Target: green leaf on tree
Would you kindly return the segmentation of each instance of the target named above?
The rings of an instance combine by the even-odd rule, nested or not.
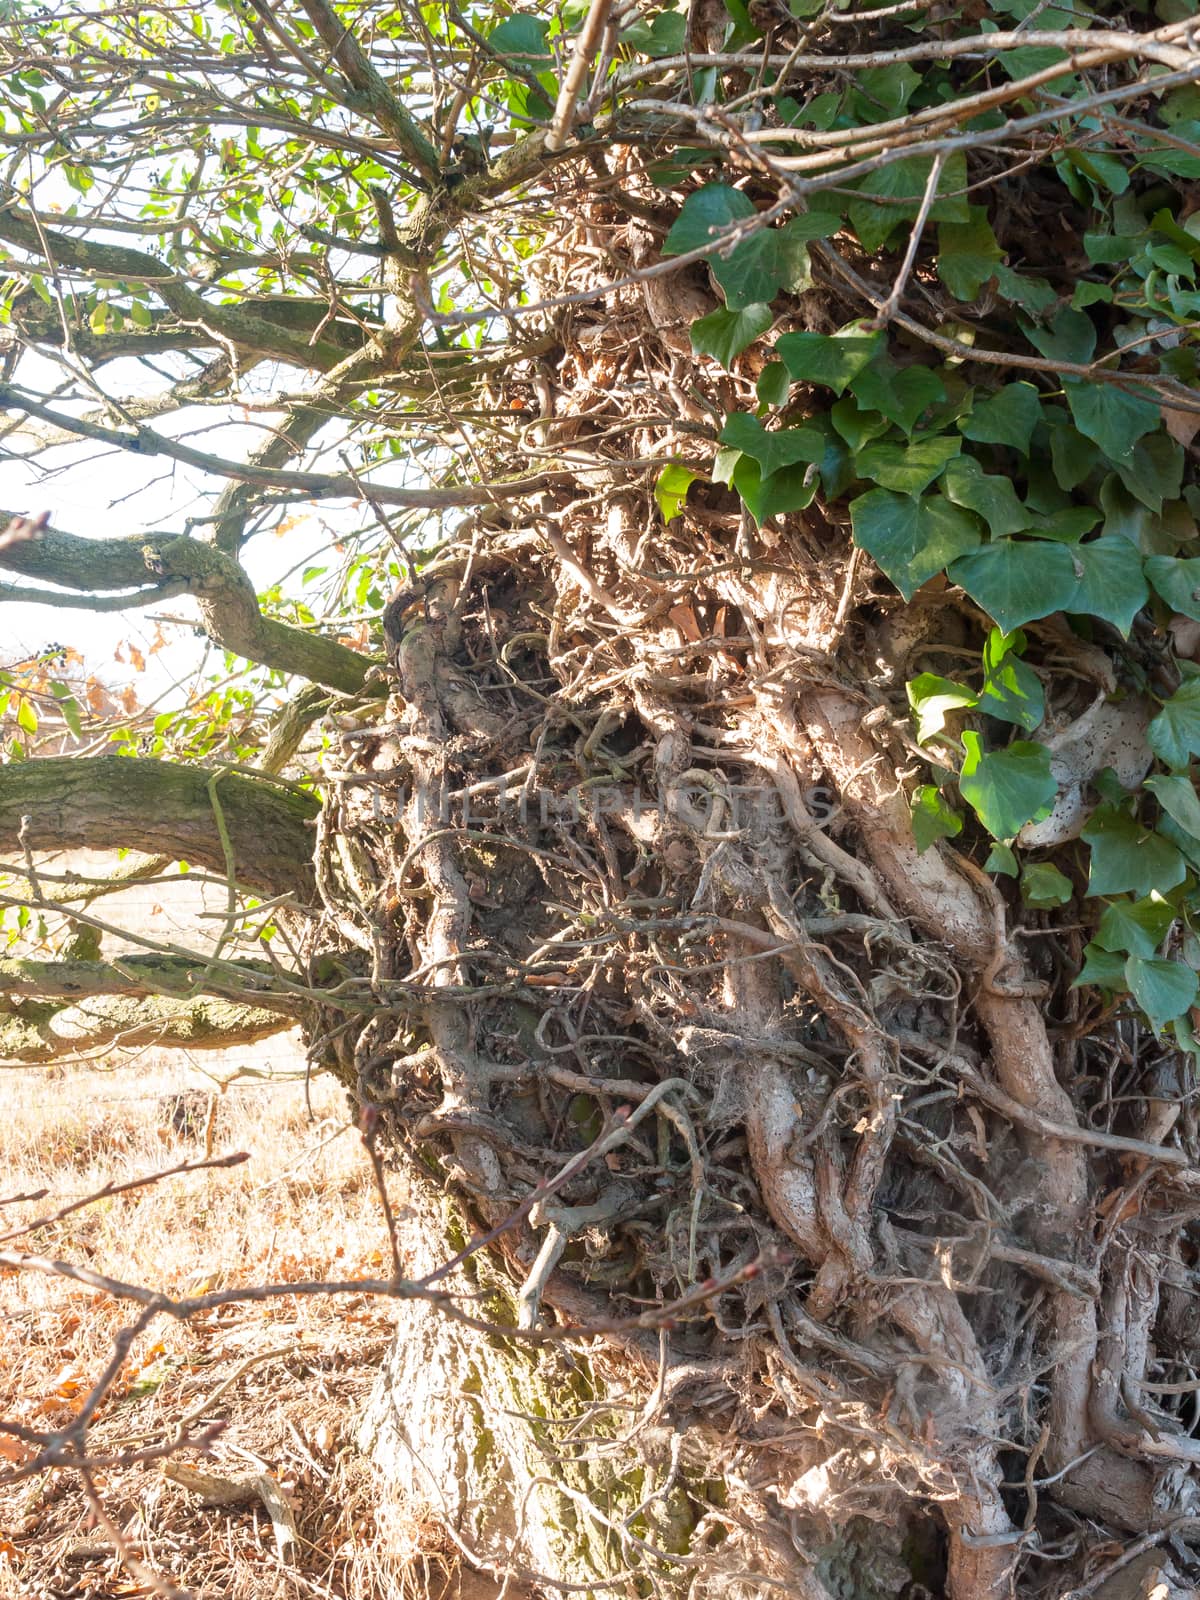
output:
[[[1044,719],[1044,692],[1038,675],[1019,657],[1025,646],[1025,639],[1021,631],[1006,636],[998,629],[991,629],[983,651],[984,680],[978,700],[978,710],[1032,732]]]
[[[922,744],[943,730],[947,713],[953,710],[975,707],[978,697],[969,687],[931,673],[921,673],[907,683],[907,694],[916,724],[916,740]]]
[[[693,350],[698,354],[709,355],[728,370],[738,355],[769,329],[774,319],[769,306],[765,304],[752,304],[739,310],[720,307],[692,323],[690,333]]]
[[[1005,385],[994,394],[977,402],[969,415],[959,423],[960,431],[972,442],[1006,445],[1027,456],[1033,432],[1041,417],[1041,405],[1037,390],[1026,381]]]
[[[1157,1034],[1169,1022],[1187,1013],[1195,1001],[1200,990],[1200,981],[1193,969],[1178,961],[1145,958],[1130,955],[1125,966],[1125,983]]]
[[[1019,872],[1019,864],[1016,854],[1009,845],[1000,841],[994,841],[984,864],[984,870],[996,874],[1017,877]]]
[[[1048,541],[1003,539],[957,559],[949,573],[1006,633],[1029,621],[1069,608],[1077,587],[1076,569],[1069,551],[1062,545]]]
[[[755,302],[770,302],[782,288],[797,293],[808,287],[811,279],[807,246],[812,240],[827,237],[837,231],[841,220],[826,213],[811,212],[792,218],[778,228],[761,226],[726,255],[715,253],[709,258],[709,267],[724,293],[730,309],[741,309]]]
[[[1069,544],[1076,544],[1091,531],[1100,520],[1100,514],[1092,507],[1066,506],[1050,513],[1039,512],[1030,530],[1041,537]]]
[[[1200,621],[1200,558],[1180,558],[1162,555],[1148,557],[1144,565],[1145,575],[1159,595],[1177,612]]]
[[[1153,793],[1163,809],[1185,833],[1200,842],[1200,800],[1191,779],[1180,773],[1155,775],[1144,780],[1143,787]]]
[[[942,222],[938,229],[937,271],[940,278],[952,295],[960,301],[973,301],[982,287],[994,274],[996,265],[1002,261],[1004,253],[999,246],[989,222],[986,207],[969,205],[967,220]]]
[[[1021,307],[1031,317],[1043,317],[1049,314],[1058,303],[1058,294],[1046,278],[1040,276],[1019,273],[1002,264],[998,264],[994,272],[999,293],[1003,299]]]
[[[922,80],[919,75],[908,63],[899,62],[880,67],[860,70],[853,77],[854,88],[851,98],[853,112],[865,122],[872,123],[893,119],[903,114],[913,93]]]
[[[621,38],[622,45],[655,59],[676,54],[683,50],[686,32],[686,19],[681,13],[673,11],[661,11],[648,22],[641,19],[622,29]]]
[[[1005,840],[1013,838],[1025,824],[1048,815],[1057,793],[1057,783],[1050,770],[1050,755],[1045,746],[1025,741],[1015,741],[1003,750],[984,752],[979,734],[968,729],[962,736],[965,758],[959,777],[959,788],[963,798],[972,808],[987,831],[995,838]]]
[[[850,506],[855,543],[868,552],[907,601],[927,580],[981,542],[979,520],[938,495],[915,498],[879,488],[858,497]]]
[[[1034,863],[1026,866],[1021,876],[1021,898],[1026,905],[1038,909],[1047,909],[1067,904],[1071,899],[1074,891],[1070,880],[1052,863]]]
[[[917,790],[912,807],[912,825],[918,853],[922,853],[939,839],[956,836],[963,828],[963,818],[949,806],[936,786],[926,784]]]
[[[848,217],[863,248],[870,255],[880,250],[900,223],[916,215],[924,197],[932,168],[932,157],[912,156],[893,161],[854,183],[857,193],[848,205]],[[932,221],[969,221],[969,207],[964,195],[968,182],[966,160],[963,152],[956,152],[944,163],[939,182],[939,193],[928,213]]]
[[[779,339],[775,347],[776,353],[786,364],[793,380],[822,384],[840,395],[883,346],[882,333],[864,333],[854,326],[833,335],[804,332],[788,334]]]
[[[1120,536],[1107,535],[1088,543],[1074,546],[1071,552],[1078,574],[1076,594],[1065,609],[1083,615],[1097,616],[1110,622],[1128,637],[1133,620],[1148,600],[1149,592],[1142,569],[1142,560],[1135,548]]]
[[[1170,768],[1182,768],[1187,766],[1192,756],[1200,753],[1200,678],[1185,680],[1151,723],[1147,731],[1147,741],[1155,755]]]
[[[669,522],[681,513],[685,504],[689,487],[700,476],[680,464],[668,464],[660,473],[654,488],[655,498],[665,522]]]
[[[1129,893],[1143,899],[1155,891],[1162,894],[1182,881],[1187,869],[1182,854],[1173,844],[1134,818],[1122,807],[1106,803],[1095,810],[1082,831],[1082,839],[1092,847],[1088,894],[1106,896]]]
[[[1118,900],[1106,908],[1094,937],[1094,943],[1107,951],[1150,957],[1157,951],[1177,917],[1176,909],[1159,894],[1154,893],[1137,900]]]
[[[763,406],[779,407],[785,403],[790,389],[790,376],[784,363],[779,360],[771,360],[763,369],[756,382],[756,396]]]
[[[741,497],[759,527],[770,517],[802,509],[810,505],[817,491],[817,474],[807,465],[781,468],[765,478],[757,461],[743,453],[738,458],[728,480]]]
[[[1161,512],[1164,500],[1173,501],[1179,499],[1182,483],[1184,453],[1179,444],[1164,432],[1152,432],[1140,440],[1127,458],[1114,460],[1113,464],[1126,489],[1145,506],[1156,513]]]
[[[872,440],[889,431],[890,424],[888,419],[876,411],[863,409],[853,394],[847,394],[833,404],[829,413],[830,419],[837,432],[853,452],[857,452]]]
[[[1126,959],[1125,955],[1110,953],[1093,942],[1084,947],[1084,964],[1078,976],[1072,984],[1073,988],[1091,985],[1113,992],[1120,992],[1126,988],[1125,965]]]
[[[688,196],[663,245],[664,256],[685,254],[714,245],[719,246],[707,257],[709,266],[724,292],[729,310],[743,310],[755,304],[770,302],[781,288],[800,289],[808,282],[807,243],[830,235],[839,227],[839,219],[830,213],[814,211],[795,216],[778,228],[758,224],[734,245],[720,250],[721,236],[737,223],[750,221],[755,215],[754,203],[741,191],[720,183],[707,185]]]
[[[945,398],[945,388],[940,378],[928,368],[918,364],[901,368],[882,353],[877,355],[854,377],[849,386],[860,406],[869,411],[877,411],[909,435],[917,421],[930,406]]]
[[[943,473],[947,464],[961,450],[961,441],[956,437],[933,435],[905,445],[883,441],[870,443],[855,456],[855,469],[860,478],[874,480],[883,488],[907,495],[919,495]]]
[[[1042,327],[1023,318],[1019,319],[1026,336],[1043,357],[1073,366],[1091,361],[1096,345],[1096,331],[1091,319],[1082,312],[1062,307],[1048,326]]]
[[[941,481],[942,492],[953,502],[976,512],[987,522],[993,539],[1028,529],[1034,520],[1033,515],[1021,503],[1009,478],[985,473],[977,460],[969,456],[960,456],[949,461]]]
[[[743,221],[755,215],[754,203],[743,193],[726,184],[708,184],[687,197],[663,244],[662,253],[667,256],[685,254],[708,247],[719,241],[718,236],[737,222]]]
[[[1149,400],[1128,392],[1111,383],[1097,383],[1065,378],[1063,382],[1068,404],[1077,430],[1096,444],[1108,459],[1115,461],[1130,457],[1138,440],[1162,424],[1159,406]]]
[[[825,439],[814,429],[800,427],[767,431],[756,416],[736,412],[728,418],[720,436],[721,444],[738,449],[758,462],[764,481],[783,468],[801,463],[816,464],[822,460],[825,450]]]

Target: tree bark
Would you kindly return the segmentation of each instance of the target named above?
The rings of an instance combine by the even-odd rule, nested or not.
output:
[[[134,998],[115,995],[100,995],[57,1009],[40,1005],[7,1013],[0,1006],[0,1067],[55,1061],[115,1043],[129,1048],[150,1045],[162,1048],[221,1049],[254,1042],[293,1027],[294,1019],[275,1010],[236,1004],[207,996],[184,1002],[160,997]]]
[[[226,773],[146,759],[114,757],[78,758],[58,757],[0,767],[0,846],[10,857],[24,846],[34,851],[125,847],[185,860],[224,875],[231,868],[236,881],[271,896],[289,894],[307,902],[314,893],[312,824],[319,808],[315,799],[297,790]],[[228,864],[218,822],[218,811],[227,831],[231,860]]]

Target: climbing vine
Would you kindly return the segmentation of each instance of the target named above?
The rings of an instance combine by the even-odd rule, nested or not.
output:
[[[784,222],[760,215],[755,179],[709,181],[687,196],[664,244],[664,255],[704,252],[724,304],[691,324],[693,351],[728,369],[753,362],[758,406],[723,418],[710,480],[733,488],[755,525],[817,505],[822,523],[844,523],[884,580],[876,600],[938,601],[965,610],[981,640],[950,675],[923,669],[905,684],[922,768],[911,780],[912,830],[920,852],[953,837],[992,873],[1018,880],[1025,906],[1047,912],[1077,904],[1092,931],[1077,981],[1132,1000],[1152,1027],[1200,1057],[1191,1017],[1200,984],[1200,808],[1193,777],[1200,746],[1200,491],[1193,472],[1200,405],[1194,390],[1200,322],[1200,89],[1194,81],[1142,85],[1139,115],[1108,120],[1061,48],[1030,46],[996,54],[990,65],[1013,77],[1062,65],[1053,83],[1055,132],[1036,149],[1037,216],[1057,210],[1068,261],[1047,272],[1033,270],[1014,220],[1008,177],[976,173],[963,150],[914,154],[855,177],[836,167]],[[842,91],[770,101],[796,145],[862,141],[881,120],[911,132],[961,86],[949,61],[917,70],[897,52],[889,64],[860,71]],[[827,242],[874,259],[877,313],[829,331],[770,332],[812,284],[812,256]],[[1072,647],[1102,668],[1084,757],[1048,713],[1046,689],[1070,663]],[[695,474],[672,465],[658,479],[663,517],[678,515]],[[908,288],[939,309],[937,328],[923,340],[901,308]],[[1077,19],[1036,8],[1037,29],[1077,26]],[[1008,1],[985,8],[1018,24],[1032,8]],[[1055,657],[1038,625],[1059,616]]]

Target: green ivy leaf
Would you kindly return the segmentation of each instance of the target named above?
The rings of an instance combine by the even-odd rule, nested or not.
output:
[[[1009,478],[985,473],[977,460],[968,456],[960,456],[949,462],[941,481],[942,492],[953,502],[976,512],[987,522],[992,536],[996,538],[1028,529],[1034,519],[1020,501]]]
[[[1197,796],[1195,787],[1189,778],[1181,774],[1161,774],[1144,779],[1143,787],[1155,795],[1159,803],[1176,824],[1195,840],[1200,841],[1200,800]]]
[[[998,264],[994,272],[999,293],[1003,299],[1021,307],[1029,316],[1041,318],[1049,314],[1058,303],[1058,293],[1044,277],[1019,273],[1002,264]]]
[[[916,724],[916,740],[922,744],[943,730],[947,713],[953,710],[975,707],[978,697],[969,687],[931,673],[920,673],[906,685],[908,699]]]
[[[1082,310],[1093,304],[1107,304],[1112,302],[1114,295],[1112,287],[1106,284],[1095,283],[1085,279],[1077,281],[1072,296],[1070,304],[1073,309]]]
[[[1093,442],[1086,439],[1072,426],[1064,423],[1050,427],[1051,462],[1056,480],[1064,491],[1070,491],[1083,482],[1100,463],[1100,454]]]
[[[1049,514],[1039,513],[1030,529],[1041,537],[1069,544],[1076,544],[1092,530],[1100,519],[1100,515],[1094,508],[1067,506]]]
[[[1093,441],[1110,460],[1117,461],[1130,457],[1138,440],[1161,424],[1160,408],[1152,402],[1109,383],[1093,383],[1064,378],[1064,388],[1075,425],[1081,434]]]
[[[77,739],[82,737],[82,727],[79,704],[70,691],[67,685],[59,681],[51,681],[50,688],[58,703],[64,719],[71,734]]]
[[[1040,354],[1048,359],[1074,365],[1087,363],[1092,359],[1096,345],[1096,331],[1091,319],[1081,312],[1063,306],[1048,327],[1039,327],[1023,318],[1019,319],[1024,333]]]
[[[984,864],[984,869],[995,874],[1017,877],[1019,872],[1019,864],[1015,853],[1009,845],[999,841],[994,841]]]
[[[1093,942],[1105,951],[1151,957],[1161,945],[1177,916],[1176,909],[1159,894],[1152,894],[1137,900],[1118,900],[1106,908],[1096,932]]]
[[[851,98],[853,114],[864,122],[873,123],[896,118],[903,114],[913,93],[922,80],[908,63],[893,63],[883,67],[861,70],[853,75],[854,89]]]
[[[912,825],[918,853],[922,853],[939,839],[956,836],[963,828],[963,818],[949,806],[937,788],[932,785],[925,785],[918,789],[912,807]]]
[[[19,696],[16,703],[16,721],[19,728],[24,732],[32,736],[37,732],[39,724],[37,713],[31,702],[23,696]]]
[[[872,442],[855,456],[855,470],[861,478],[873,480],[883,488],[908,495],[919,495],[943,473],[947,463],[961,451],[961,440],[945,435],[934,435],[905,445],[886,442]]]
[[[907,434],[911,433],[918,419],[929,407],[945,398],[945,386],[935,372],[919,364],[900,368],[881,352],[848,385],[859,404],[868,411],[878,411]]]
[[[622,29],[621,44],[655,59],[679,53],[683,50],[686,31],[686,19],[681,13],[672,11],[661,11],[649,22],[640,20]]]
[[[817,474],[807,466],[783,467],[764,479],[760,466],[752,457],[744,454],[739,456],[729,479],[760,528],[768,518],[805,508],[811,503],[817,491]]]
[[[1131,993],[1147,1017],[1156,1033],[1160,1033],[1167,1023],[1185,1014],[1195,1002],[1200,985],[1197,974],[1182,962],[1130,956],[1125,965],[1125,981]]]
[[[682,465],[669,463],[660,473],[655,485],[654,495],[665,522],[669,522],[682,513],[685,504],[689,487],[700,476]]]
[[[949,221],[941,223],[938,229],[937,271],[940,278],[952,295],[960,301],[973,301],[982,287],[994,274],[996,265],[1003,260],[1004,253],[999,246],[989,222],[986,206],[969,206],[967,219],[961,222]]]
[[[1038,909],[1047,909],[1067,904],[1071,899],[1074,891],[1071,882],[1060,870],[1050,863],[1036,863],[1027,866],[1021,875],[1021,896],[1025,905]]]
[[[1096,265],[1110,265],[1121,264],[1129,261],[1134,248],[1134,240],[1128,237],[1121,237],[1106,233],[1085,232],[1082,241],[1089,262]]]
[[[1162,431],[1151,433],[1139,441],[1128,458],[1113,462],[1125,488],[1145,506],[1156,513],[1161,512],[1164,500],[1176,501],[1181,493],[1184,453],[1178,443]]]
[[[798,293],[809,286],[811,279],[807,246],[813,239],[828,237],[838,230],[841,220],[826,213],[810,212],[792,218],[778,228],[762,227],[736,246],[728,255],[714,254],[708,260],[709,267],[724,293],[730,309],[741,309],[755,302],[770,302],[782,288]]]
[[[829,414],[832,423],[839,435],[853,451],[857,452],[872,440],[887,432],[890,426],[888,419],[876,411],[864,410],[852,394],[846,394],[831,407]]]
[[[756,383],[756,395],[762,405],[774,407],[782,406],[786,402],[790,386],[790,377],[784,362],[772,359],[763,369]]]
[[[869,255],[881,249],[898,225],[907,218],[915,217],[924,197],[932,165],[932,157],[913,156],[899,159],[856,181],[857,196],[849,202],[848,217],[863,248]],[[945,162],[939,184],[939,193],[929,213],[931,221],[969,221],[969,208],[964,196],[968,181],[965,154],[956,152]]]
[[[1048,815],[1057,794],[1057,783],[1051,772],[1049,751],[1044,746],[1026,741],[1015,741],[1003,750],[984,752],[978,732],[967,730],[961,737],[966,756],[959,778],[960,793],[975,812],[983,826],[995,838],[1005,840],[1014,837],[1025,824]]]
[[[710,269],[724,292],[729,310],[743,310],[755,304],[769,302],[782,287],[800,289],[809,281],[807,244],[815,239],[827,237],[838,229],[839,219],[829,213],[813,211],[794,217],[777,229],[760,225],[726,253],[716,249],[707,257]],[[685,254],[712,245],[733,224],[748,221],[756,215],[753,202],[741,191],[720,183],[707,185],[688,196],[663,245],[663,255]]]
[[[1108,896],[1129,893],[1143,899],[1155,891],[1163,893],[1181,882],[1187,870],[1182,853],[1167,840],[1129,815],[1125,808],[1105,803],[1095,810],[1080,835],[1091,847],[1088,895]]]
[[[1088,543],[1075,546],[1071,553],[1078,573],[1077,592],[1066,609],[1085,616],[1097,616],[1111,622],[1127,638],[1134,619],[1149,598],[1149,591],[1142,569],[1142,559],[1132,545],[1120,536],[1106,535]]]
[[[1003,387],[987,398],[977,402],[969,416],[959,423],[960,431],[972,442],[1006,445],[1028,456],[1032,434],[1041,417],[1041,406],[1037,390],[1028,382],[1017,382]]]
[[[1069,607],[1077,588],[1076,570],[1070,552],[1060,544],[1039,540],[1016,541],[1004,538],[961,557],[948,572],[952,581],[961,585],[1007,634],[1027,622]]]
[[[805,332],[785,335],[776,344],[776,354],[785,362],[793,380],[822,384],[840,395],[883,346],[883,333],[863,333],[856,327],[851,327],[831,336]]]
[[[1122,955],[1109,953],[1092,942],[1084,948],[1084,966],[1072,984],[1073,988],[1091,985],[1113,992],[1120,992],[1126,988],[1125,965],[1126,958]]]
[[[992,629],[983,649],[984,680],[978,701],[978,710],[1031,731],[1039,726],[1044,718],[1044,692],[1038,675],[1019,658],[1026,641],[1021,631],[1006,636],[998,629]]]
[[[720,435],[721,443],[739,450],[759,463],[764,481],[783,468],[801,463],[814,464],[821,461],[825,451],[825,439],[815,430],[801,427],[767,431],[757,417],[738,412],[728,418]]]
[[[1200,754],[1200,679],[1187,679],[1179,688],[1148,726],[1147,741],[1155,755],[1170,768],[1185,768],[1193,755]]]
[[[882,489],[874,489],[852,501],[850,508],[855,543],[868,552],[906,600],[931,577],[981,542],[980,525],[976,519],[938,494],[917,499]]]
[[[662,253],[667,256],[685,254],[713,245],[715,237],[735,223],[752,217],[755,213],[753,202],[742,192],[726,184],[708,184],[687,197],[663,244]]]
[[[728,370],[738,355],[770,328],[774,318],[769,306],[765,304],[752,304],[738,311],[720,307],[692,323],[690,331],[692,347],[696,353],[711,356]]]
[[[1144,572],[1158,594],[1177,612],[1200,621],[1200,558],[1180,558],[1156,554],[1145,561]]]

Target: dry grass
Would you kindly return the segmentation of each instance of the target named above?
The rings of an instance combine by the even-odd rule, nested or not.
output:
[[[290,1300],[227,1308],[184,1326],[162,1319],[135,1345],[91,1435],[96,1450],[159,1440],[214,1395],[206,1420],[226,1424],[203,1470],[232,1477],[271,1473],[292,1502],[301,1539],[296,1555],[282,1562],[262,1502],[210,1510],[151,1465],[99,1475],[107,1509],[145,1561],[176,1584],[204,1597],[339,1596],[349,1600],[444,1591],[451,1564],[440,1561],[438,1536],[400,1505],[379,1503],[379,1488],[354,1445],[355,1419],[391,1337],[388,1307],[363,1300]],[[0,1072],[0,1199],[46,1188],[47,1199],[0,1207],[0,1231],[104,1185],[203,1155],[210,1105],[214,1153],[248,1150],[251,1160],[232,1170],[189,1174],[93,1205],[33,1236],[28,1247],[173,1293],[298,1278],[376,1276],[387,1259],[386,1236],[370,1166],[336,1085],[314,1082],[308,1113],[302,1081],[231,1084],[211,1101],[202,1081],[175,1060],[142,1058],[115,1068]],[[43,1430],[68,1422],[102,1368],[127,1312],[88,1289],[36,1274],[0,1268],[0,1415]],[[150,1593],[107,1547],[73,1475],[55,1475],[0,1489],[0,1600]],[[177,1096],[186,1087],[199,1095],[181,1109]]]

